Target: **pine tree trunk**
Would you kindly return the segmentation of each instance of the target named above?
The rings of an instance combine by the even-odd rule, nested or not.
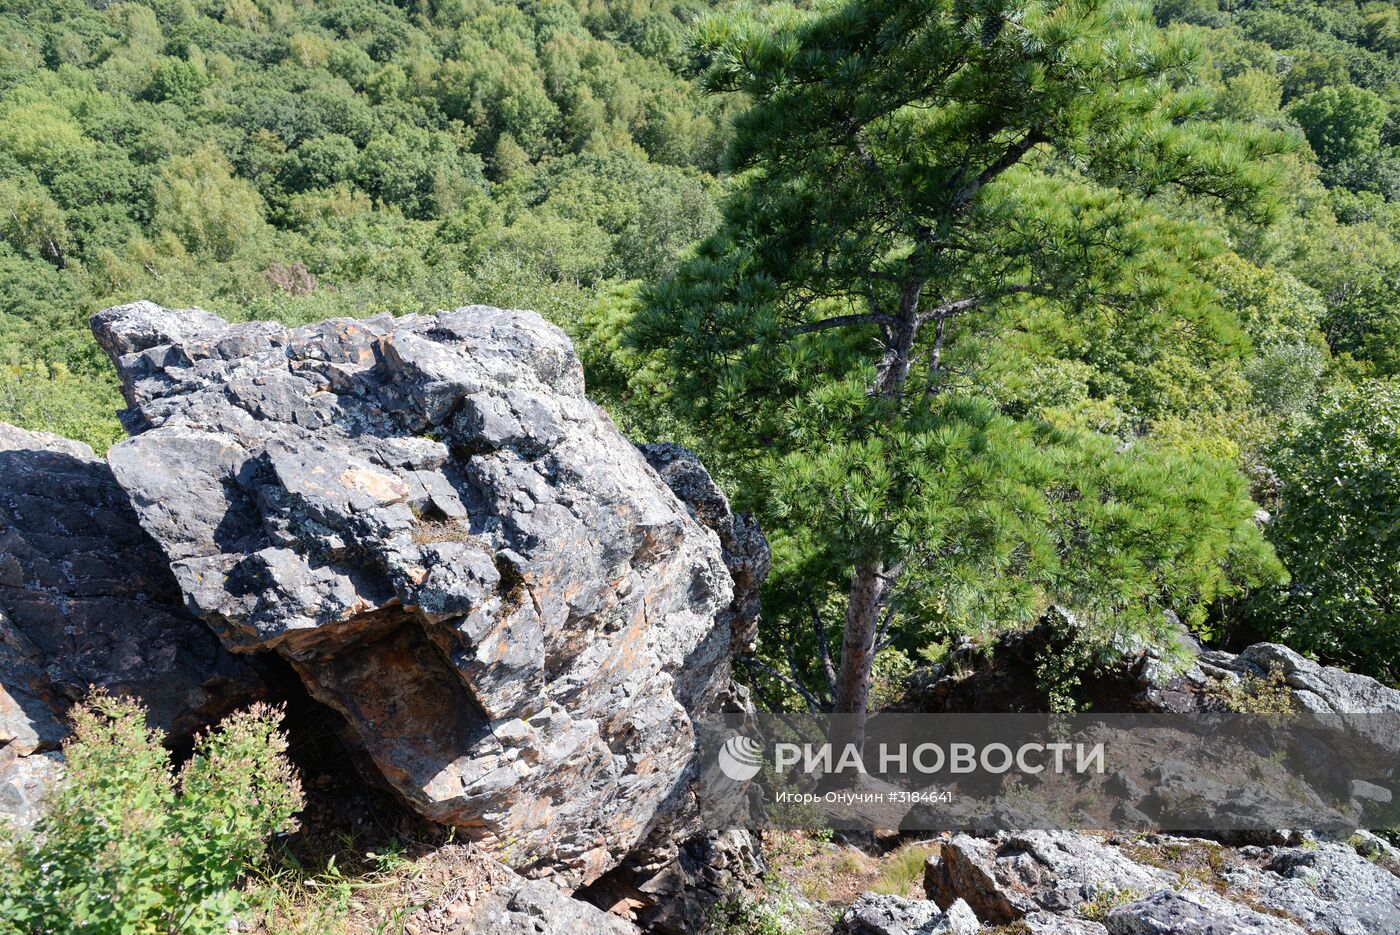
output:
[[[863,721],[868,709],[877,636],[888,583],[884,557],[859,561],[854,569],[849,594],[833,714],[851,716],[851,724],[833,731],[833,742],[863,745],[864,735]],[[896,400],[902,399],[906,389],[915,338],[918,330],[917,313],[924,281],[912,277],[901,293],[898,327],[894,329],[893,341],[888,347],[872,391]]]
[[[872,667],[879,624],[887,583],[881,563],[858,563],[853,575],[848,601],[834,711],[837,715],[855,715],[855,723],[834,739],[843,743],[863,744],[863,726],[860,721],[867,711],[872,680]]]

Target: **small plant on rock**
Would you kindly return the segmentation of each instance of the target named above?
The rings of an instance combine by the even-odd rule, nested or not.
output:
[[[1273,715],[1292,713],[1297,710],[1292,693],[1286,681],[1286,675],[1279,667],[1272,667],[1265,676],[1247,674],[1237,681],[1221,681],[1207,689],[1229,711],[1240,714]]]
[[[1140,898],[1143,894],[1132,889],[1121,889],[1113,888],[1100,890],[1092,898],[1081,903],[1077,908],[1078,915],[1083,919],[1096,922],[1103,922],[1112,910]]]
[[[215,730],[198,738],[192,758],[176,773],[156,731],[146,728],[146,711],[137,702],[97,692],[74,711],[74,734],[65,745],[66,774],[47,802],[47,811],[30,834],[0,829],[0,935],[51,933],[145,935],[201,935],[223,932],[242,903],[236,886],[245,869],[264,854],[269,837],[293,827],[293,814],[303,806],[300,782],[284,754],[288,743],[279,730],[280,712],[263,704],[230,716]]]
[[[743,893],[736,893],[720,901],[711,908],[702,931],[706,935],[798,935],[800,930],[788,917],[789,907],[783,899],[760,900]]]

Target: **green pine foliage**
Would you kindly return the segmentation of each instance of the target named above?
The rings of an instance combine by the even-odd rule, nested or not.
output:
[[[0,824],[0,932],[22,935],[50,933],[219,935],[242,904],[237,885],[249,865],[263,856],[270,836],[289,829],[303,801],[299,781],[284,755],[287,746],[275,711],[262,705],[234,715],[197,741],[193,756],[175,773],[158,734],[145,727],[146,711],[132,701],[96,693],[74,711],[74,732],[64,746],[65,772],[46,804],[46,813],[31,832],[16,832]]]
[[[573,335],[594,396],[634,440],[677,440],[697,450],[739,507],[757,512],[775,551],[752,682],[777,706],[897,703],[901,677],[960,638],[1032,625],[1063,605],[1065,657],[1040,660],[1044,692],[1066,707],[1097,651],[1122,633],[1153,639],[1174,611],[1200,634],[1226,643],[1265,636],[1397,684],[1400,674],[1400,13],[1393,2],[1330,0],[804,0],[795,4],[636,0],[142,0],[135,2],[0,0],[0,419],[106,446],[119,439],[117,383],[85,325],[94,310],[137,298],[295,324],[331,316],[428,311],[475,302],[538,309]],[[177,775],[135,707],[100,697],[79,712],[67,779],[39,833],[0,844],[0,931],[218,932],[239,903],[235,884],[300,802],[269,711],[240,715],[209,736]]]
[[[906,559],[886,672],[896,672],[955,632],[1021,625],[1052,600],[1071,601],[1108,631],[1143,625],[1169,604],[1210,635],[1295,633],[1286,615],[1237,592],[1279,575],[1247,517],[1246,500],[1290,502],[1287,439],[1311,428],[1354,383],[1389,392],[1400,368],[1400,13],[1373,0],[1160,0],[1156,3],[821,2],[737,7],[721,0],[457,0],[396,4],[378,0],[154,0],[116,4],[0,2],[0,419],[84,439],[101,451],[121,436],[115,379],[85,328],[93,310],[138,298],[296,324],[333,315],[428,311],[474,301],[539,309],[575,337],[594,395],[637,440],[678,439],[701,451],[730,492],[773,528],[778,557],[766,644],[795,648],[796,666],[770,652],[765,660],[824,687],[811,609],[839,631],[853,563],[879,541]],[[906,272],[923,281],[923,310],[972,297],[977,302],[919,330],[901,403],[865,392],[881,378],[888,322],[789,335],[828,317],[894,308]],[[1289,566],[1328,543],[1277,513],[1264,532]],[[954,211],[956,172],[991,165],[1017,139],[1026,149]],[[1090,489],[1132,521],[1076,528]],[[1393,673],[1391,663],[1352,658],[1340,637],[1307,642],[1321,656]],[[1384,594],[1391,566],[1359,561],[1361,585]],[[1169,479],[1190,476],[1200,499],[1176,499]],[[1177,535],[1193,518],[1208,533],[1193,550]],[[931,451],[955,474],[927,478]]]
[[[982,632],[1032,623],[1054,603],[1069,605],[1103,632],[1156,632],[1170,607],[1200,627],[1212,602],[1281,574],[1255,522],[1246,484],[1228,460],[1152,438],[1154,421],[1192,416],[1250,345],[1204,271],[1226,250],[1220,231],[1206,220],[1228,210],[1265,222],[1274,208],[1277,157],[1292,148],[1288,135],[1212,117],[1209,96],[1190,82],[1193,50],[1178,34],[1159,31],[1139,5],[1111,2],[973,4],[860,0],[814,14],[706,19],[697,32],[711,90],[745,92],[755,103],[736,123],[735,166],[747,172],[725,210],[725,226],[677,276],[653,291],[634,328],[638,344],[669,357],[676,400],[738,474],[798,582],[778,581],[775,614],[798,637],[812,613],[811,595],[848,592],[843,653],[878,640],[876,618],[894,616],[893,638],[914,650],[941,632]],[[1035,387],[1041,378],[1079,386],[1063,399],[1078,417],[1055,424]],[[860,710],[844,655],[833,699],[838,710]],[[1117,411],[1112,434],[1092,422],[1108,407]]]

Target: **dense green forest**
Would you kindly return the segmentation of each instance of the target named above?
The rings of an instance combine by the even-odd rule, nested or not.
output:
[[[1400,7],[1390,2],[1164,0],[1154,11],[1134,4],[878,3],[714,9],[707,0],[444,0],[440,2],[201,0],[114,4],[2,2],[0,22],[0,420],[82,438],[100,450],[121,437],[115,381],[85,327],[94,310],[136,298],[285,323],[482,303],[538,309],[574,336],[594,395],[636,440],[675,439],[694,446],[771,535],[776,561],[754,673],[775,703],[841,704],[838,641],[864,613],[878,705],[906,671],[960,638],[1033,623],[1058,602],[1085,621],[1084,643],[1044,672],[1053,702],[1074,704],[1074,661],[1123,630],[1155,635],[1167,609],[1214,641],[1268,637],[1393,682],[1400,679]],[[918,36],[936,20],[960,68],[941,75],[890,36]],[[900,351],[896,287],[916,280],[920,336]],[[959,171],[996,166],[966,197]]]
[[[676,5],[470,2],[396,5],[376,2],[234,3],[5,4],[0,122],[0,198],[4,207],[1,418],[82,437],[101,447],[120,437],[113,381],[84,331],[91,310],[141,295],[172,306],[199,305],[237,319],[251,316],[297,322],[331,316],[433,310],[470,300],[541,309],[568,325],[607,282],[660,277],[687,245],[713,228],[729,103],[703,95],[681,77],[685,22],[696,10]]]

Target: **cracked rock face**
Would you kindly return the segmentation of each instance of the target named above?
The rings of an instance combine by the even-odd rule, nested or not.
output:
[[[1102,837],[1072,832],[1001,833],[987,839],[958,834],[942,842],[925,864],[925,890],[930,900],[942,907],[963,899],[983,923],[1020,926],[1031,933],[1090,935],[1174,935],[1228,933],[1239,935],[1371,935],[1400,932],[1400,861],[1387,843],[1372,835],[1359,834],[1347,842],[1310,840],[1305,847],[1231,848],[1206,839],[1164,835]]]
[[[206,627],[187,612],[158,547],[145,533],[109,469],[87,446],[49,434],[29,432],[0,423],[0,815],[26,826],[37,818],[43,793],[61,773],[59,746],[68,732],[67,711],[94,686],[137,699],[147,707],[152,725],[179,738],[266,694],[262,676],[251,664],[228,653]]]
[[[700,522],[717,533],[723,550],[724,560],[734,582],[734,599],[727,613],[735,653],[751,652],[756,641],[760,619],[760,587],[771,569],[771,550],[753,513],[734,514],[727,497],[694,453],[675,443],[652,443],[638,446],[647,461]]]
[[[533,313],[473,306],[432,316],[328,321],[292,330],[267,322],[230,325],[210,313],[135,303],[94,316],[93,331],[120,371],[133,437],[112,449],[108,460],[146,528],[160,545],[189,606],[234,650],[276,650],[290,661],[314,697],[342,712],[383,775],[416,810],[488,844],[515,868],[585,884],[617,863],[652,827],[683,812],[694,735],[690,715],[711,702],[728,683],[732,586],[717,535],[697,521],[602,412],[585,398],[581,367],[565,335]]]

